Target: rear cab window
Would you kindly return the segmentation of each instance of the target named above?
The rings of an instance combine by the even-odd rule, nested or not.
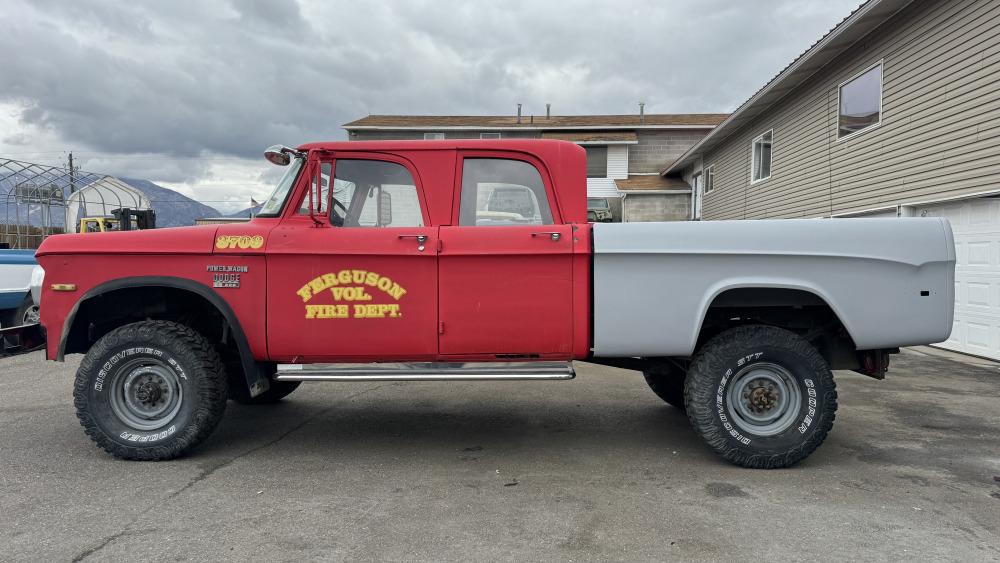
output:
[[[544,181],[536,166],[526,161],[500,157],[465,157],[463,161],[459,221],[459,226],[492,226],[553,225],[553,218]]]

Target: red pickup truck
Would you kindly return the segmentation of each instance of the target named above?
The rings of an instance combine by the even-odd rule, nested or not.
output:
[[[651,388],[668,403],[686,411],[695,429],[726,460],[749,467],[784,467],[807,457],[832,429],[837,397],[831,369],[851,369],[881,379],[897,347],[945,340],[952,327],[954,245],[948,223],[940,219],[759,221],[599,224],[587,223],[585,153],[580,147],[562,141],[475,141],[326,142],[268,149],[267,159],[288,169],[256,217],[248,223],[48,238],[36,254],[45,271],[40,318],[48,333],[48,359],[84,352],[74,386],[75,407],[86,433],[109,453],[125,459],[158,460],[180,456],[203,440],[217,425],[229,399],[244,403],[274,402],[310,381],[572,379],[575,359],[642,370]]]

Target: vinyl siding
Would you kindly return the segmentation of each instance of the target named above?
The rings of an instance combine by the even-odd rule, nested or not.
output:
[[[958,0],[947,2],[917,0],[763,114],[703,157],[703,166],[716,166],[716,189],[705,197],[703,213],[706,219],[779,218],[829,216],[903,204],[952,198],[1000,189],[1000,3],[987,0]],[[882,124],[848,139],[837,140],[838,90],[840,83],[883,59]],[[774,129],[771,179],[749,185],[751,140],[767,129]]]
[[[607,177],[615,179],[624,179],[628,177],[629,170],[628,153],[628,145],[609,145],[607,156]]]

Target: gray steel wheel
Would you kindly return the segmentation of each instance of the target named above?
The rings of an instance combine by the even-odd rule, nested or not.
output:
[[[759,362],[748,365],[736,373],[728,389],[728,411],[732,420],[748,433],[758,436],[770,436],[778,434],[789,428],[795,421],[802,405],[803,396],[799,385],[790,372],[782,366],[768,362]]]
[[[40,323],[40,314],[39,307],[33,304],[24,311],[21,319],[22,325],[35,324]]]
[[[180,409],[183,398],[183,389],[175,371],[165,364],[149,358],[128,363],[117,371],[111,383],[111,409],[121,421],[139,430],[150,431],[163,427],[172,420]]]

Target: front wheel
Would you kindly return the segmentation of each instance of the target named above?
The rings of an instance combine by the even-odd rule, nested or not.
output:
[[[693,359],[685,384],[685,403],[692,426],[715,451],[732,463],[746,467],[771,469],[790,466],[806,458],[821,444],[832,427],[837,407],[837,393],[831,371],[824,359],[813,346],[796,334],[776,327],[754,325],[734,328],[709,339]]]
[[[227,376],[218,355],[202,335],[181,324],[165,321],[144,321],[123,326],[102,337],[85,356],[76,375],[74,397],[77,415],[87,434],[99,446],[116,457],[133,460],[165,460],[180,456],[204,440],[221,420],[227,402]]]

